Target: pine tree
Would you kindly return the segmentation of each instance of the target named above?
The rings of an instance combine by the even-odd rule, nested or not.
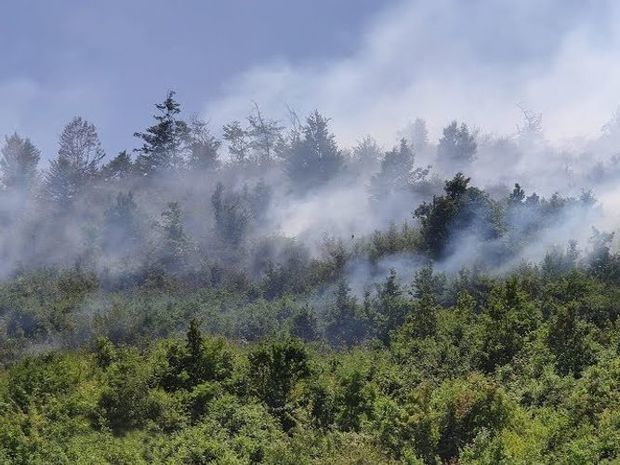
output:
[[[189,157],[188,164],[191,169],[206,170],[215,169],[219,164],[218,153],[221,143],[209,131],[205,122],[195,118],[191,122],[189,134]]]
[[[162,213],[162,221],[161,225],[164,235],[164,239],[168,247],[172,249],[178,249],[184,247],[188,240],[184,230],[182,219],[182,212],[178,202],[170,202],[167,207]]]
[[[109,252],[118,252],[125,253],[134,251],[139,244],[140,238],[140,227],[138,215],[138,208],[131,191],[126,194],[120,193],[117,195],[115,203],[105,211],[104,217],[103,234],[103,244],[105,249]]]
[[[215,231],[217,235],[222,242],[231,246],[238,246],[242,243],[249,225],[251,213],[247,207],[247,202],[242,196],[235,192],[225,194],[223,183],[218,183],[214,192],[211,197],[211,201],[214,213],[215,225]]]
[[[196,319],[192,319],[186,335],[186,339],[187,367],[188,374],[192,377],[200,378],[203,351],[204,339],[200,330],[199,325]]]
[[[152,175],[156,173],[171,170],[179,170],[184,166],[183,151],[188,140],[190,130],[186,122],[179,119],[180,105],[174,98],[175,92],[169,91],[165,100],[155,106],[159,113],[153,116],[156,122],[153,126],[147,128],[145,132],[137,132],[133,134],[144,142],[142,147],[135,150],[138,154],[136,165],[138,172],[144,175]]]
[[[105,181],[115,180],[119,180],[127,177],[132,173],[134,166],[130,156],[126,151],[122,151],[101,169],[101,176]]]
[[[391,269],[389,274],[384,283],[378,288],[377,297],[377,311],[379,320],[377,323],[378,336],[380,340],[387,344],[390,342],[390,333],[394,330],[402,325],[409,310],[409,306],[402,296],[402,290],[398,282],[395,269]]]
[[[186,233],[183,224],[183,216],[181,208],[177,202],[169,202],[167,207],[161,214],[161,220],[159,224],[160,234],[158,265],[170,272],[177,272],[181,271],[186,267],[192,245],[191,239]]]
[[[6,189],[30,190],[35,186],[37,179],[37,166],[40,159],[40,151],[33,145],[29,139],[23,139],[16,132],[12,135],[5,138],[5,144],[0,151],[2,155],[0,159],[0,179]]]
[[[410,186],[411,176],[414,160],[414,155],[409,145],[405,139],[401,139],[399,148],[395,148],[385,154],[385,156],[381,162],[381,169],[379,173],[372,178],[371,188],[375,198],[380,199],[392,193],[406,189]]]
[[[366,328],[363,321],[360,317],[357,301],[350,293],[350,288],[344,281],[340,281],[335,292],[333,305],[328,314],[328,319],[326,327],[326,337],[333,345],[349,347],[363,340],[366,334]]]
[[[286,170],[294,186],[303,190],[323,184],[333,178],[341,170],[344,160],[341,152],[338,148],[333,134],[329,132],[328,125],[329,120],[321,115],[318,111],[314,111],[307,119],[305,124],[302,128],[301,137],[292,142],[286,164]]]

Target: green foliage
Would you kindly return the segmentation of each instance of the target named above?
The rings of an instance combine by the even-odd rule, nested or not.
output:
[[[186,389],[190,390],[201,384],[211,381],[223,381],[231,376],[233,368],[233,354],[227,347],[225,341],[219,338],[210,338],[206,341],[203,337],[196,320],[192,320],[187,333],[185,344],[174,343],[168,348],[166,357],[167,361],[167,368],[161,376],[161,385],[167,390],[172,391],[180,389]]]
[[[98,415],[101,420],[102,427],[108,427],[117,434],[143,425],[152,413],[153,406],[149,400],[149,388],[152,382],[152,374],[139,355],[133,349],[122,354],[118,361],[109,367],[107,371],[106,382],[98,402]]]
[[[361,314],[361,311],[355,298],[350,295],[350,290],[343,280],[338,285],[335,295],[334,301],[327,316],[325,332],[327,340],[332,344],[336,346],[350,347],[355,344],[360,342],[365,338],[367,330],[367,323]]]
[[[434,196],[431,203],[422,203],[415,211],[415,216],[421,221],[421,233],[425,249],[432,257],[437,258],[447,255],[453,251],[446,250],[456,233],[470,233],[484,240],[497,237],[498,233],[493,214],[493,204],[486,193],[474,187],[469,186],[470,178],[466,178],[462,173],[458,173],[454,178],[446,182],[443,196]]]
[[[0,464],[358,464],[611,464],[620,461],[620,256],[613,251],[613,234],[596,230],[586,245],[571,242],[547,249],[540,262],[516,264],[569,218],[588,224],[596,211],[594,195],[540,197],[516,184],[511,192],[478,189],[460,172],[444,183],[414,164],[413,148],[406,140],[381,158],[377,144],[366,138],[348,160],[329,129],[329,120],[315,111],[300,125],[295,116],[289,132],[256,109],[245,121],[226,124],[223,132],[232,159],[219,159],[220,143],[201,120],[183,120],[173,91],[157,107],[154,124],[136,135],[142,143],[135,161],[124,151],[100,168],[103,152],[94,126],[78,117],[63,129],[58,153],[41,183],[36,168],[41,154],[28,140],[16,135],[6,138],[0,161],[3,275],[0,284]],[[316,250],[314,237],[333,216],[322,203],[342,189],[372,206],[351,223],[362,228],[391,219],[389,227],[369,233],[327,236]],[[455,122],[446,127],[437,149],[438,163],[453,172],[468,166],[477,152],[476,132]],[[409,135],[422,155],[430,155],[424,123],[417,120]],[[526,114],[530,126],[520,133],[519,145],[539,131],[539,120]],[[301,225],[290,206],[308,207],[310,226]],[[415,208],[413,222],[402,221]]]
[[[307,119],[305,124],[301,129],[301,134],[295,137],[291,142],[286,160],[286,170],[294,187],[301,190],[315,187],[325,183],[334,177],[342,167],[344,160],[341,152],[337,146],[334,135],[329,132],[328,125],[329,119],[321,115],[318,111],[314,111]]]
[[[248,355],[249,367],[249,377],[252,393],[269,407],[281,420],[285,428],[293,427],[293,420],[289,415],[288,408],[292,391],[298,381],[310,375],[309,356],[303,344],[293,338],[282,341],[276,341],[259,346]]]
[[[180,111],[180,105],[174,98],[175,92],[169,91],[163,102],[155,105],[158,112],[154,117],[156,123],[144,132],[135,132],[135,136],[143,141],[142,147],[137,150],[136,168],[142,175],[151,175],[168,170],[177,170],[182,168],[182,156],[181,151],[188,138],[190,130],[186,122],[178,118]]]
[[[192,273],[160,269],[157,280],[140,278],[140,272],[121,284],[110,275],[97,275],[87,267],[57,268],[21,273],[0,284],[0,464],[177,464],[200,463],[243,464],[501,464],[614,463],[620,456],[620,353],[620,290],[613,274],[617,258],[603,237],[591,255],[582,260],[574,247],[549,253],[541,266],[525,265],[505,275],[489,275],[479,266],[444,275],[437,264],[422,256],[407,280],[393,270],[358,299],[347,283],[355,258],[367,257],[369,269],[391,254],[415,250],[431,236],[424,222],[420,230],[407,226],[381,231],[350,247],[337,240],[326,241],[323,259],[310,259],[308,249],[294,242],[239,242],[256,252],[250,263],[226,270],[212,264]],[[498,205],[468,186],[467,178],[456,176],[425,217],[439,228],[439,210],[455,213],[446,224],[497,225],[467,210],[474,204],[490,215]],[[193,245],[179,205],[171,204],[160,219],[160,242],[185,271]],[[111,231],[141,214],[131,194],[121,194],[105,215]],[[261,189],[237,191],[250,213],[269,197]],[[529,208],[524,193],[518,192],[500,208]],[[558,197],[535,207],[554,210]],[[253,212],[252,226],[261,221]]]

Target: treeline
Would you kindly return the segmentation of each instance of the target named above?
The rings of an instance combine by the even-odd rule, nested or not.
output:
[[[370,137],[351,150],[340,149],[329,129],[329,120],[315,110],[303,123],[293,114],[288,128],[262,114],[257,106],[245,122],[235,121],[224,126],[221,141],[212,135],[206,123],[195,117],[185,120],[172,92],[157,106],[153,125],[135,135],[140,144],[133,152],[123,151],[111,159],[105,154],[94,125],[78,116],[62,130],[56,157],[48,153],[49,168],[40,169],[41,153],[29,139],[16,134],[6,137],[0,156],[0,214],[2,273],[6,278],[19,270],[30,270],[45,266],[89,266],[98,272],[127,273],[140,269],[175,268],[175,261],[187,263],[187,256],[193,257],[192,267],[215,262],[229,266],[235,262],[251,260],[258,242],[275,241],[274,235],[291,236],[281,227],[287,210],[309,195],[328,197],[340,195],[332,191],[357,188],[370,205],[353,234],[365,234],[390,222],[405,220],[420,200],[441,191],[441,180],[429,177],[430,167],[415,167],[412,141],[403,140],[400,146],[384,153]],[[458,127],[453,124],[447,127],[437,149],[438,163],[466,168],[476,149],[474,136],[465,125]],[[313,214],[302,234],[332,233],[320,215]],[[411,138],[424,151],[430,146],[423,121],[419,120]],[[273,256],[255,259],[264,262],[278,258]],[[280,243],[262,248],[283,249]]]

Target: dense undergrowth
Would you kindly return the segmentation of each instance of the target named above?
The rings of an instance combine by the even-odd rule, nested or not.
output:
[[[270,300],[230,290],[196,289],[189,291],[170,281],[167,288],[103,291],[93,277],[78,271],[23,275],[2,287],[1,300],[5,319],[8,304],[17,309],[6,326],[1,349],[7,365],[0,376],[0,462],[14,464],[74,464],[323,463],[327,464],[424,463],[498,464],[503,463],[615,463],[620,453],[620,368],[619,287],[588,270],[574,267],[526,267],[498,279],[471,270],[448,279],[426,267],[417,272],[412,283],[401,283],[393,273],[373,293],[358,301],[342,283],[315,309],[303,295],[290,295]],[[21,346],[16,327],[25,328],[24,321],[30,322],[24,339],[54,333],[56,346]]]

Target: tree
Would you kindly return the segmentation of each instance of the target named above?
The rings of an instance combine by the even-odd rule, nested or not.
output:
[[[344,160],[341,152],[337,146],[334,135],[329,132],[328,125],[329,120],[315,110],[307,119],[305,124],[302,128],[301,138],[293,140],[286,161],[286,170],[294,186],[299,189],[303,190],[323,184],[328,181],[340,171]]]
[[[413,147],[417,152],[421,152],[425,151],[427,147],[429,142],[428,137],[428,132],[425,120],[420,118],[416,118],[412,128],[411,141]]]
[[[534,147],[544,141],[542,118],[542,113],[536,113],[521,106],[519,107],[523,115],[523,125],[517,125],[517,138],[519,143],[527,149],[535,148]]]
[[[356,298],[350,295],[350,289],[345,281],[340,281],[335,292],[335,299],[327,317],[326,336],[331,344],[337,346],[350,347],[364,339],[366,334],[366,326],[360,316]]]
[[[98,164],[105,155],[100,143],[95,126],[79,117],[75,117],[64,129],[60,137],[58,157],[50,162],[50,167],[45,180],[44,191],[51,200],[62,206],[68,206],[74,201],[88,181],[92,180],[98,173]]]
[[[339,428],[345,431],[357,431],[361,428],[363,418],[372,416],[375,395],[367,375],[358,369],[355,369],[351,372],[344,376],[340,383],[340,391],[337,400],[340,408],[336,416],[336,421]]]
[[[139,244],[140,240],[140,224],[138,216],[138,208],[131,191],[126,194],[120,193],[117,195],[115,203],[105,211],[102,236],[104,249],[108,252],[120,252],[124,254],[135,251]]]
[[[59,158],[64,158],[68,160],[80,179],[85,180],[93,177],[97,172],[99,162],[106,156],[99,140],[95,126],[77,115],[64,129],[60,137],[60,141],[58,153]]]
[[[294,425],[287,409],[293,387],[298,381],[310,375],[309,356],[304,345],[300,341],[293,339],[288,339],[283,341],[277,341],[262,345],[252,351],[248,356],[250,368],[249,376],[251,389],[255,395],[269,407],[281,420],[286,430]]]
[[[518,183],[516,183],[513,190],[509,196],[509,203],[511,206],[522,205],[525,200],[526,196],[525,192]]]
[[[40,152],[31,142],[28,138],[24,139],[20,137],[16,132],[12,135],[5,138],[5,144],[0,151],[2,155],[0,159],[0,178],[4,187],[8,189],[31,190],[37,182],[37,166],[40,159]]]
[[[133,135],[143,141],[143,146],[135,150],[138,154],[136,165],[138,172],[144,175],[150,175],[160,172],[171,170],[180,170],[183,166],[184,161],[182,152],[190,134],[190,129],[185,121],[179,119],[180,105],[174,98],[175,92],[169,91],[165,100],[155,106],[159,113],[153,116],[156,122],[153,126],[147,128],[145,132],[137,132]]]
[[[421,338],[434,336],[437,328],[438,299],[442,294],[444,290],[446,280],[445,276],[434,274],[431,266],[424,266],[416,272],[414,278],[412,296],[415,300],[412,311],[408,317],[408,334]]]
[[[398,132],[399,138],[406,139],[410,145],[414,148],[416,152],[423,152],[428,148],[429,142],[428,131],[426,121],[421,118],[416,118],[413,123],[408,123],[406,127]]]
[[[527,340],[528,335],[538,327],[542,315],[515,278],[510,278],[503,286],[498,286],[492,290],[487,298],[488,301],[479,318],[480,323],[483,329],[482,333],[481,356],[480,364],[482,369],[491,373],[496,367],[511,363],[514,357],[521,351]]]
[[[614,258],[611,253],[611,244],[614,237],[614,233],[609,233],[600,231],[594,227],[592,229],[592,235],[589,240],[591,246],[591,250],[587,259],[588,265],[591,272],[596,276],[609,279],[610,277],[615,275],[614,271]]]
[[[553,308],[553,313],[548,324],[547,343],[556,358],[555,362],[557,371],[563,375],[571,374],[578,378],[584,369],[596,362],[597,358],[596,343],[596,329],[593,324],[580,318],[578,305],[575,301],[564,305],[558,305]]]
[[[241,196],[234,192],[226,194],[222,183],[218,183],[211,199],[215,220],[215,230],[217,235],[221,241],[232,246],[238,246],[243,240],[249,224],[250,218],[250,214]]]
[[[439,142],[437,149],[437,155],[439,163],[443,166],[445,170],[458,171],[463,169],[473,160],[477,150],[477,144],[475,140],[475,133],[470,132],[468,126],[464,123],[459,127],[457,121],[452,121],[443,131],[443,135]]]
[[[161,264],[168,270],[176,271],[185,264],[185,260],[190,252],[191,241],[184,231],[181,207],[177,202],[169,202],[167,207],[161,214],[161,219],[159,226],[162,236],[162,241],[160,245],[160,256]]]
[[[218,153],[221,143],[209,131],[206,123],[196,118],[193,118],[189,129],[189,157],[188,164],[191,169],[208,170],[216,168],[219,164]]]
[[[255,153],[254,157],[257,164],[264,166],[272,162],[275,149],[282,136],[281,135],[283,128],[277,121],[265,118],[261,112],[259,107],[255,103],[255,112],[248,117],[249,126],[247,133],[250,139],[249,145]]]
[[[265,117],[256,103],[254,103],[254,110],[247,118],[247,124],[244,128],[240,121],[234,121],[223,126],[224,138],[228,143],[228,149],[238,163],[251,163],[256,166],[266,166],[272,163],[278,148],[283,142],[282,132],[283,128],[278,121],[270,119]]]
[[[107,382],[101,393],[97,406],[97,413],[104,424],[115,432],[120,433],[142,425],[149,416],[150,405],[149,398],[149,379],[151,375],[149,368],[134,350],[128,350],[119,360],[109,366],[106,378]]]
[[[162,386],[169,391],[174,391],[180,389],[192,389],[202,383],[213,381],[222,381],[231,375],[233,367],[233,357],[222,339],[206,339],[202,334],[197,319],[192,319],[187,330],[184,344],[172,344],[167,351],[167,368],[161,379]]]
[[[411,307],[403,297],[401,288],[398,282],[396,271],[392,268],[388,276],[382,285],[378,286],[377,291],[376,309],[377,315],[377,330],[379,339],[386,344],[391,343],[391,337],[390,333],[402,325],[411,309]]]
[[[44,190],[48,199],[63,207],[69,206],[73,201],[77,195],[79,188],[79,182],[77,178],[77,174],[72,168],[68,160],[64,158],[59,158],[50,162],[50,167],[45,178]]]
[[[306,342],[318,340],[319,335],[317,319],[310,307],[304,306],[295,312],[291,319],[291,326],[290,330],[292,335],[297,338]]]
[[[421,232],[424,248],[434,258],[438,258],[454,250],[445,250],[456,233],[470,233],[482,240],[494,238],[498,236],[497,226],[494,221],[493,212],[493,204],[486,193],[474,187],[469,186],[470,178],[466,178],[462,173],[458,173],[455,177],[445,183],[445,196],[434,196],[430,203],[424,202],[414,212],[415,217],[419,219],[421,224]]]
[[[414,156],[413,152],[405,139],[401,139],[399,148],[394,147],[391,151],[387,152],[381,162],[381,168],[379,173],[372,178],[371,188],[376,199],[381,199],[395,192],[405,190],[410,184],[410,178],[413,167],[414,160]]]
[[[124,149],[114,158],[101,168],[101,177],[106,181],[124,179],[132,173],[134,166],[130,156]]]
[[[353,149],[353,153],[352,162],[354,166],[354,171],[358,174],[367,175],[376,172],[380,165],[381,157],[381,150],[376,141],[371,136],[367,136],[359,142]]]
[[[228,149],[238,163],[244,163],[247,161],[250,144],[247,131],[242,127],[240,121],[234,121],[223,126],[223,137],[228,143]]]

